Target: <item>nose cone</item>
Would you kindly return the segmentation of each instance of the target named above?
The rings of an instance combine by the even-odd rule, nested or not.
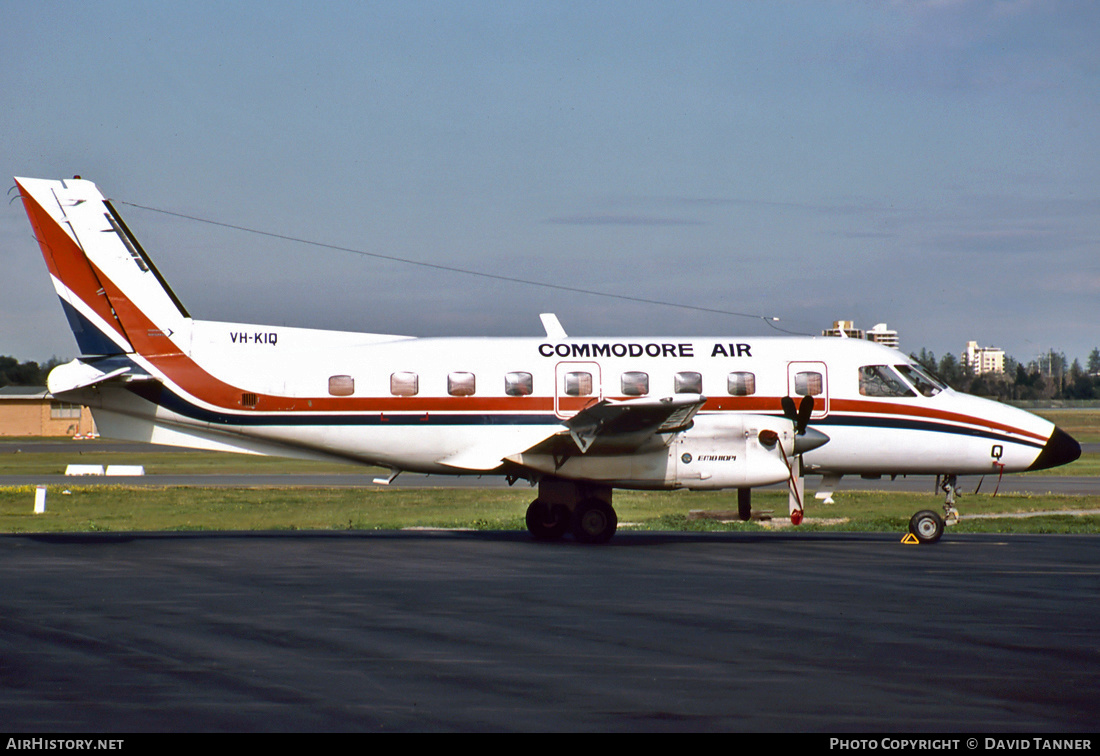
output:
[[[830,440],[829,436],[812,428],[807,428],[803,434],[795,436],[794,450],[796,454],[802,454],[822,446]]]
[[[1030,471],[1047,469],[1070,463],[1078,459],[1081,454],[1081,448],[1078,442],[1059,428],[1055,427],[1049,439],[1033,463],[1026,469]]]

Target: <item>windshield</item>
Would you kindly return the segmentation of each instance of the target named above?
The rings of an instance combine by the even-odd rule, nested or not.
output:
[[[861,395],[875,397],[912,397],[916,396],[915,392],[907,386],[889,366],[883,365],[872,365],[859,368],[859,390]]]
[[[930,375],[917,365],[908,364],[906,365],[895,365],[896,369],[923,395],[927,397],[935,396],[946,388],[946,385],[941,382]]]

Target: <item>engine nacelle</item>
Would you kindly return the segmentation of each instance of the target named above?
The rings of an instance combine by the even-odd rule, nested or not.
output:
[[[666,446],[655,442],[653,450],[621,454],[579,453],[562,460],[546,455],[522,455],[522,464],[556,477],[597,481],[614,487],[629,488],[707,490],[771,485],[787,481],[790,474],[789,459],[794,453],[795,431],[793,422],[784,416],[724,415],[696,415],[693,426],[689,430],[673,435]]]
[[[789,456],[794,454],[795,431],[793,422],[784,416],[726,415],[696,416],[694,426],[674,439],[668,451],[673,487],[697,490],[753,487],[786,482],[790,477]]]

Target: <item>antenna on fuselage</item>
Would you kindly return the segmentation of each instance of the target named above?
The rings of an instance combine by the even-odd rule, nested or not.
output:
[[[568,338],[556,315],[552,313],[542,313],[540,316],[547,338],[555,340],[563,340]]]

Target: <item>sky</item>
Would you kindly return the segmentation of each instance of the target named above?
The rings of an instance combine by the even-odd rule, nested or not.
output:
[[[1100,6],[1091,0],[967,0],[804,2],[477,2],[156,2],[0,1],[0,171],[6,176],[91,179],[112,200],[193,316],[203,319],[427,336],[544,334],[538,314],[552,311],[573,336],[818,334],[838,319],[897,329],[904,352],[961,353],[970,339],[1026,362],[1051,348],[1083,362],[1100,340]],[[77,351],[15,190],[0,208],[0,352],[23,360],[70,359]],[[266,232],[256,234],[182,216]]]

